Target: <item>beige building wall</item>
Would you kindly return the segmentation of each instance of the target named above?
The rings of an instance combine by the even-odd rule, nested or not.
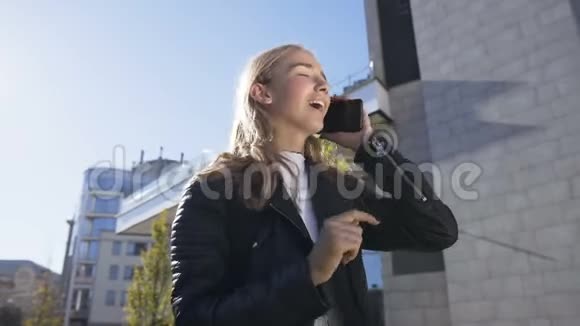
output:
[[[131,235],[120,235],[110,232],[104,232],[100,238],[101,244],[95,274],[89,322],[89,326],[121,325],[125,325],[125,318],[123,296],[126,292],[131,282],[131,279],[125,279],[125,269],[141,265],[141,260],[139,255],[134,256],[127,253],[131,243],[145,243],[149,249],[152,240],[149,236]],[[110,280],[110,272],[111,266],[118,266],[117,275],[116,279]],[[116,241],[121,243],[119,255],[114,255],[113,251]],[[108,305],[107,298],[107,294],[110,290],[114,293],[114,300]]]

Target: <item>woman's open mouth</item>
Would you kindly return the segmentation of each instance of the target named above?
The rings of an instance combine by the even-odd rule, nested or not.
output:
[[[322,111],[324,107],[324,102],[319,100],[312,100],[314,101],[309,101],[309,105],[313,108],[317,110]]]

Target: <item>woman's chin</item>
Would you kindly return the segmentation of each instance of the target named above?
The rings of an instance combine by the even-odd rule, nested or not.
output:
[[[317,122],[319,121],[313,120],[312,119],[309,123],[307,128],[308,132],[310,135],[317,134],[322,130],[324,126],[323,121]]]

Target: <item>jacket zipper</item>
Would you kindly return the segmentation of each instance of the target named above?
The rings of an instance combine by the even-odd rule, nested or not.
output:
[[[386,156],[395,167],[397,171],[397,172],[401,174],[404,181],[410,186],[411,186],[415,193],[415,195],[418,195],[420,201],[422,202],[426,202],[427,198],[422,192],[406,175],[400,166],[388,155],[386,155]]]

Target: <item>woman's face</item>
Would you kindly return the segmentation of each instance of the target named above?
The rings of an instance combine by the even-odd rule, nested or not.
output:
[[[275,130],[286,129],[285,135],[297,132],[302,136],[308,136],[319,132],[323,127],[323,120],[330,103],[329,88],[326,78],[318,61],[310,52],[303,50],[294,50],[281,59],[273,71],[272,79],[268,86],[272,101],[269,109]]]

